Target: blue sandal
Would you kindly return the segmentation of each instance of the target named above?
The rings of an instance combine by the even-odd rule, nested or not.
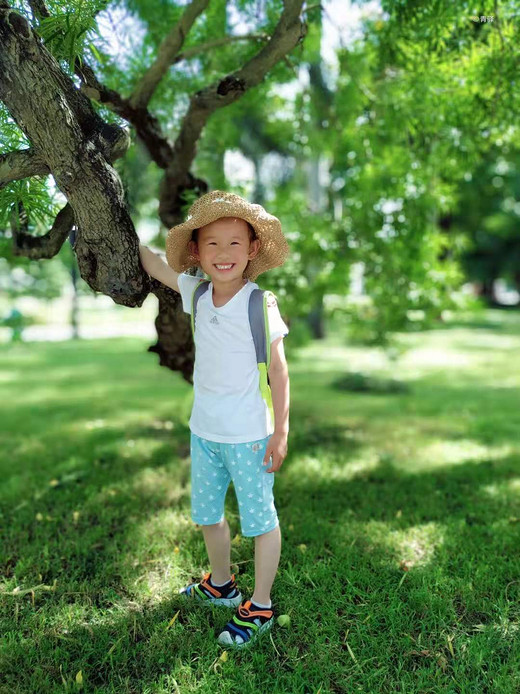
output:
[[[230,581],[223,586],[215,587],[210,582],[211,572],[207,572],[201,582],[190,584],[179,591],[179,594],[195,599],[206,604],[210,604],[229,607],[236,607],[242,601],[242,596],[235,581],[235,575],[232,574]]]
[[[262,633],[270,629],[274,623],[274,611],[270,608],[259,608],[250,600],[241,602],[235,614],[225,627],[216,640],[220,645],[235,648],[243,648],[250,645],[255,642]]]

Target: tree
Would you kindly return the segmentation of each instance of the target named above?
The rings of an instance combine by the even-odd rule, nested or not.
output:
[[[123,186],[114,163],[126,153],[132,142],[125,124],[129,124],[153,161],[163,172],[159,193],[159,216],[166,228],[181,222],[186,205],[208,189],[207,182],[191,174],[198,141],[212,114],[236,101],[263,81],[266,75],[303,40],[307,27],[301,16],[303,0],[276,1],[267,7],[262,33],[243,36],[226,35],[226,3],[222,1],[194,0],[187,5],[169,7],[170,31],[159,36],[155,13],[147,14],[150,30],[145,39],[157,49],[153,61],[127,86],[129,97],[100,80],[98,70],[114,77],[116,66],[109,65],[91,37],[97,28],[96,17],[106,6],[106,2],[70,3],[64,12],[56,2],[31,1],[32,20],[24,4],[15,9],[5,0],[0,0],[0,99],[30,146],[3,154],[0,160],[0,186],[16,180],[51,175],[67,201],[48,232],[36,238],[20,220],[12,226],[15,252],[34,258],[53,258],[74,229],[74,247],[81,276],[92,289],[111,296],[116,303],[140,307],[150,290],[159,298],[159,314],[156,321],[158,342],[149,349],[158,353],[161,364],[180,371],[190,382],[193,365],[193,341],[176,293],[148,278],[140,266],[137,235],[126,203]],[[170,68],[177,62],[196,56],[206,68],[188,94],[189,102],[173,139],[166,133],[159,116],[151,111],[155,95],[165,86]],[[222,74],[215,66],[211,51],[220,51],[227,74]],[[130,6],[145,13],[144,4],[137,1]],[[160,23],[161,31],[165,23],[164,12]],[[205,84],[206,73],[214,79]],[[90,52],[93,63],[85,57]]]

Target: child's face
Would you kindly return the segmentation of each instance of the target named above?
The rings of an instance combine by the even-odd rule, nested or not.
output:
[[[256,256],[260,247],[260,240],[249,241],[249,233],[246,221],[240,218],[228,217],[222,217],[200,228],[198,234],[198,245],[190,240],[189,245],[190,251],[199,261],[204,272],[219,283],[241,279],[249,260]],[[231,270],[219,270],[216,265],[232,265]]]

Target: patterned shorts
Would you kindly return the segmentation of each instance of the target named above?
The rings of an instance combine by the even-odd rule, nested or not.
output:
[[[256,441],[235,444],[215,442],[202,438],[191,432],[191,516],[194,523],[201,525],[210,525],[218,523],[224,519],[224,503],[229,483],[232,479],[239,507],[242,536],[252,537],[271,531],[279,524],[273,496],[273,491],[275,472],[265,472],[271,466],[272,458],[268,464],[263,464],[266,446],[270,436]]]

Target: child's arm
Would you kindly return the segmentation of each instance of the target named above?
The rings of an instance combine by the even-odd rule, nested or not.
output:
[[[161,282],[165,285],[179,292],[178,280],[179,274],[175,271],[157,254],[152,251],[146,246],[139,244],[139,250],[141,263],[144,269],[148,274]]]
[[[275,429],[274,434],[278,434],[287,438],[289,431],[289,417],[290,389],[288,367],[284,351],[283,341],[283,337],[277,337],[271,344],[271,362],[268,371],[270,385],[272,393],[272,399],[275,418],[274,427]]]

